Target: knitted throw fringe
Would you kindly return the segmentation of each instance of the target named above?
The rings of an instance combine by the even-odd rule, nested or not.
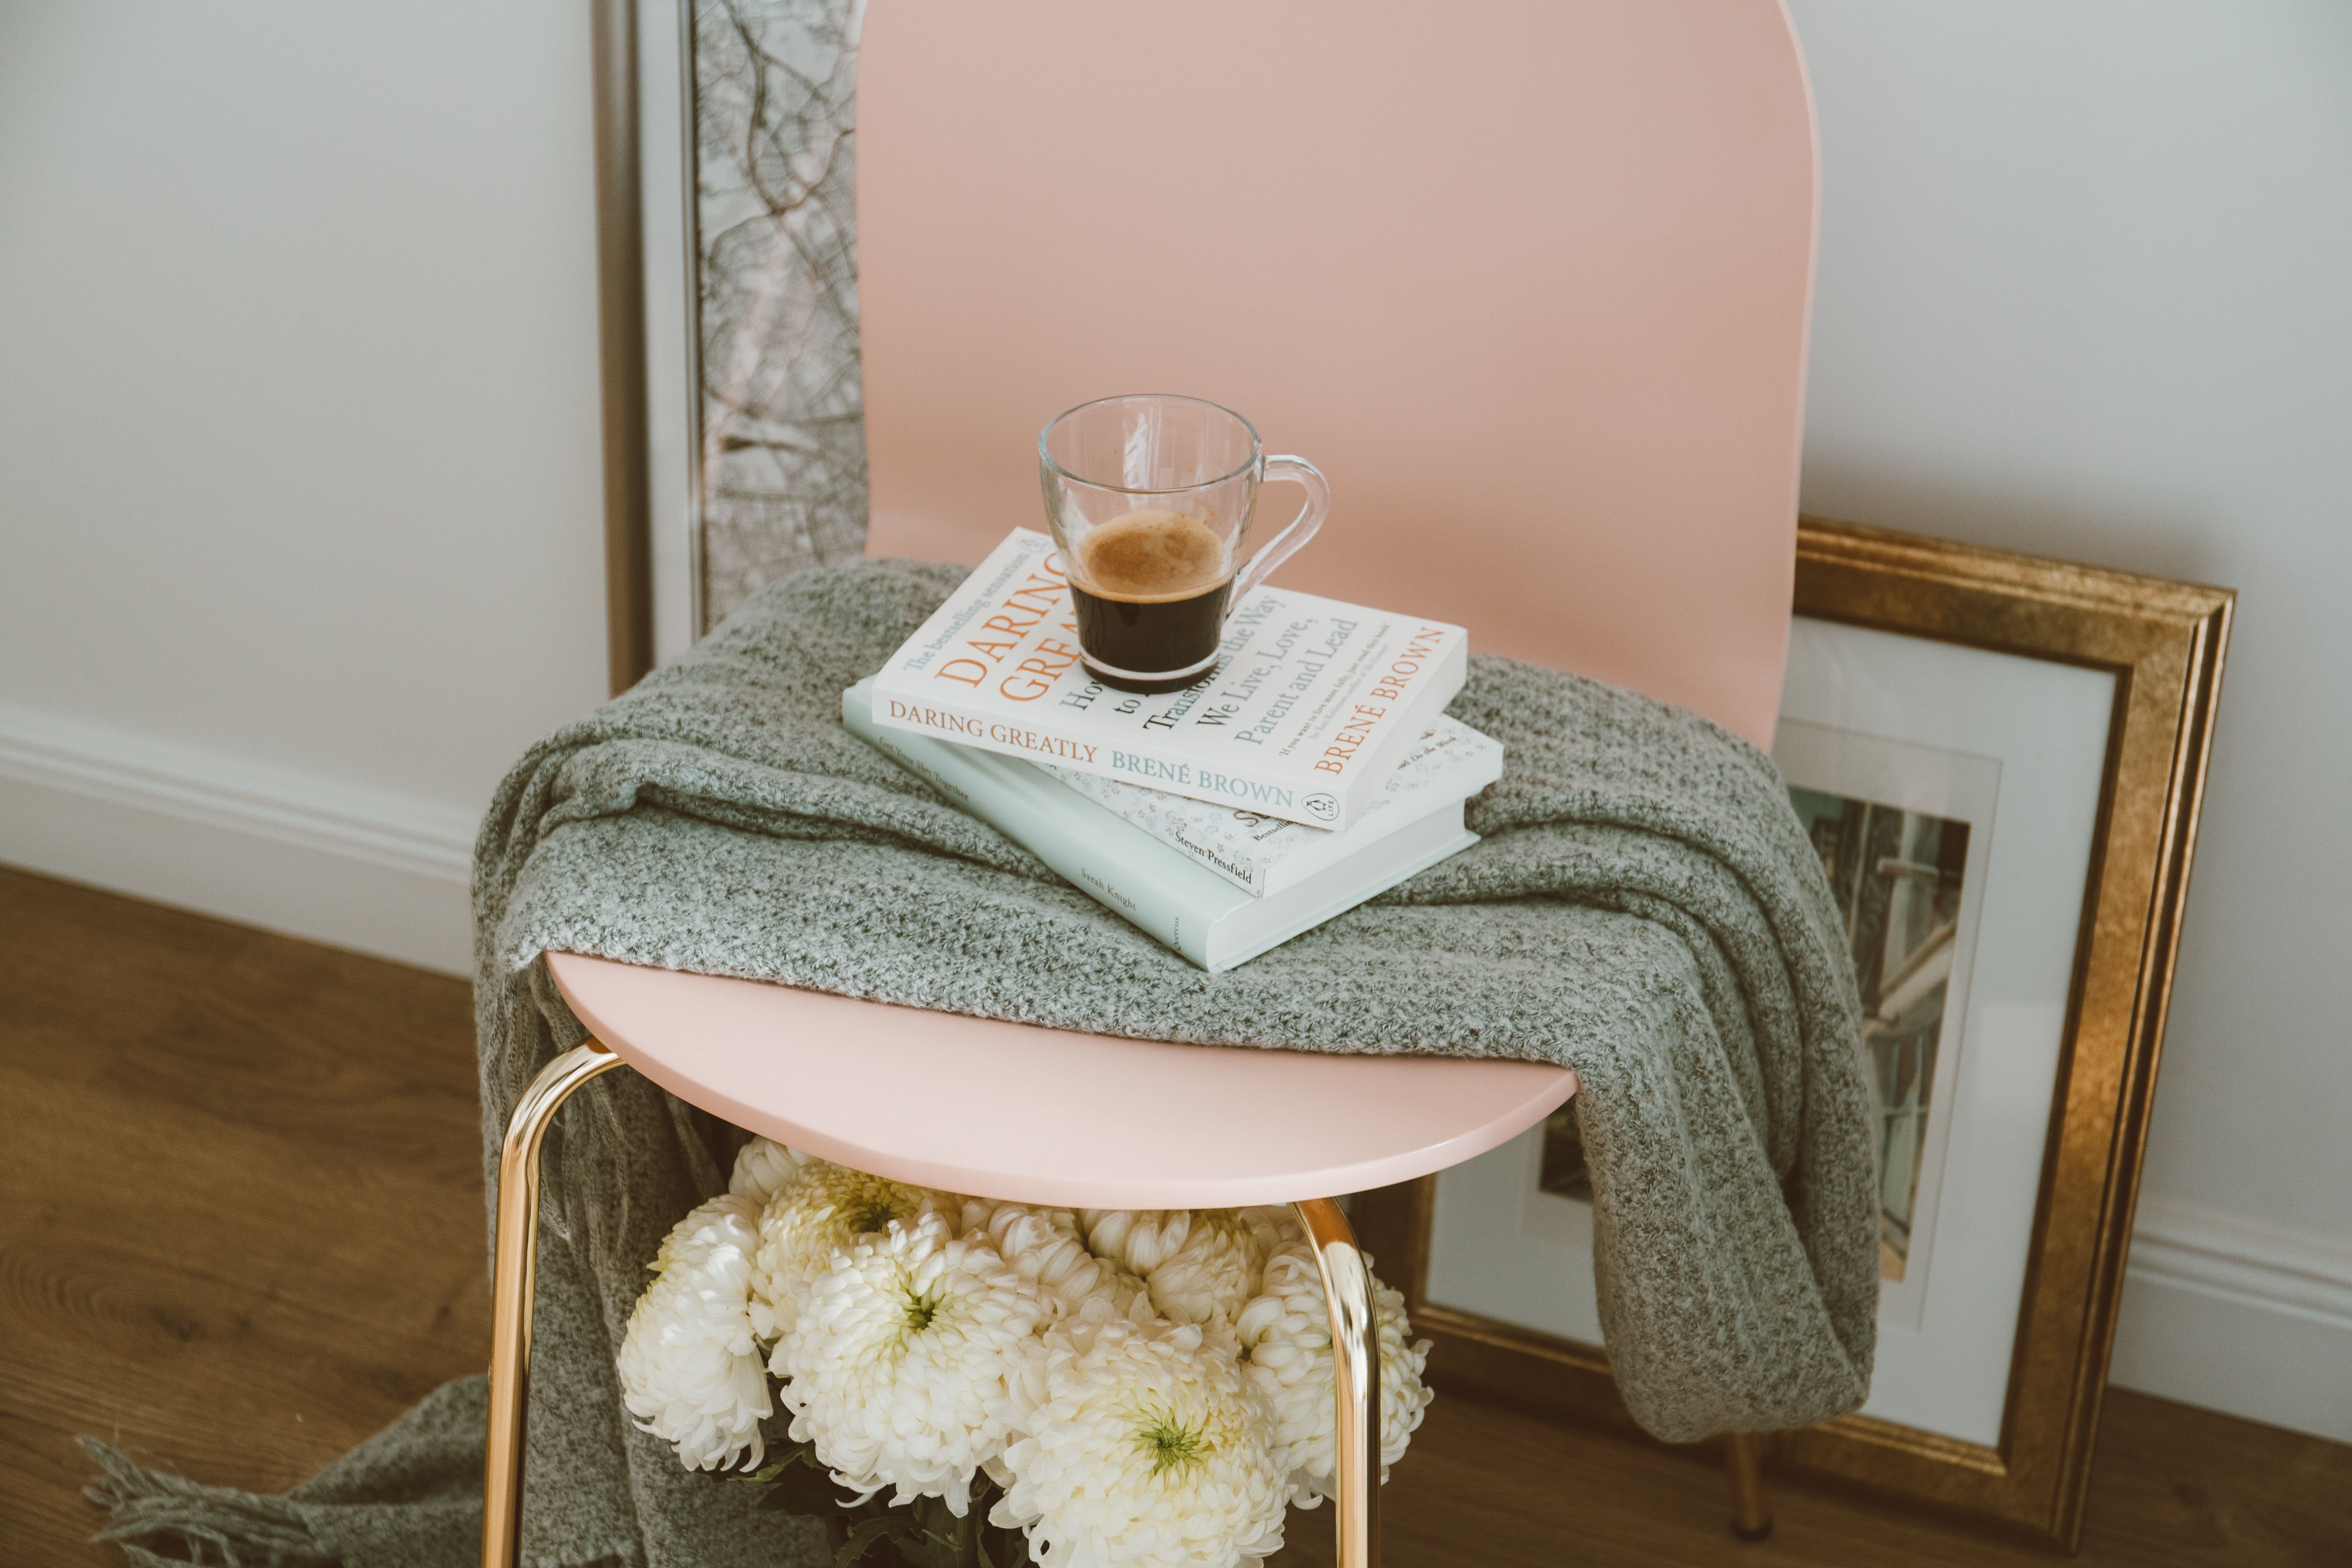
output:
[[[84,1437],[80,1445],[101,1472],[85,1494],[110,1512],[110,1523],[96,1539],[121,1545],[132,1568],[195,1565],[210,1568],[458,1568],[477,1561],[482,1526],[481,1481],[487,1419],[487,1379],[478,1375],[446,1384],[372,1438],[286,1493],[267,1497],[203,1483],[137,1462],[116,1445]],[[645,1559],[636,1541],[608,1533],[582,1540],[570,1563],[637,1566]],[[540,1551],[530,1559],[536,1568],[557,1568],[567,1561]]]
[[[85,1495],[109,1510],[113,1521],[92,1539],[121,1544],[134,1568],[188,1563],[215,1565],[219,1568],[297,1568],[331,1561],[320,1553],[310,1528],[295,1507],[282,1500],[204,1485],[169,1472],[142,1467],[114,1445],[86,1437],[79,1439],[81,1450],[102,1468],[101,1479],[84,1489]],[[164,1557],[142,1543],[165,1536],[177,1536],[189,1555]]]

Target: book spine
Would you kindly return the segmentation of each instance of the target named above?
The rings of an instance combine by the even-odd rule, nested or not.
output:
[[[1071,792],[1091,802],[1255,897],[1265,896],[1265,867],[1262,857],[1222,852],[1187,830],[1189,818],[1197,819],[1199,805],[1188,802],[1192,811],[1171,810],[1167,803],[1182,798],[1055,766],[1045,766],[1039,769]],[[1297,831],[1296,825],[1285,824],[1281,831]]]
[[[1135,735],[1106,740],[1101,731],[1082,732],[1056,725],[1048,714],[1013,722],[981,707],[962,705],[951,695],[928,692],[913,695],[887,685],[891,671],[877,678],[875,723],[880,727],[921,734],[1028,761],[1033,760],[1321,827],[1344,827],[1360,816],[1380,785],[1370,770],[1328,786],[1301,782],[1296,770],[1255,766],[1246,758],[1203,761],[1196,742],[1168,746]]]
[[[1196,842],[1178,826],[1136,825],[1140,830],[1255,897],[1265,897],[1266,868],[1256,860],[1238,865],[1219,855],[1213,847]]]
[[[844,722],[859,736],[1026,848],[1071,883],[1192,963],[1206,969],[1208,931],[1223,909],[1218,897],[1202,898],[1192,878],[1211,876],[1150,836],[1024,763],[971,756],[943,742],[881,726],[855,687],[844,698]],[[1213,893],[1232,897],[1234,891],[1213,879]]]

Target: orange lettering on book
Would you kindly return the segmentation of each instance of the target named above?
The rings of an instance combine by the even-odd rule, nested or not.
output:
[[[1039,643],[1036,653],[1018,664],[1015,672],[1000,684],[1000,692],[1011,700],[1032,701],[1051,689],[1053,683],[1080,658],[1078,648],[1048,637]]]

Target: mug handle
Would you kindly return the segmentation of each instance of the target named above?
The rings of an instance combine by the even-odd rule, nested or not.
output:
[[[1228,602],[1228,616],[1280,564],[1312,538],[1324,521],[1329,507],[1329,489],[1327,479],[1315,466],[1299,456],[1283,455],[1265,458],[1260,485],[1284,479],[1300,484],[1307,493],[1307,502],[1291,522],[1255,553],[1236,576]]]

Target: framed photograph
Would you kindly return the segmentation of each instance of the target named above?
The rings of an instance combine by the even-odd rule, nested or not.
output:
[[[1871,1398],[1859,1414],[1773,1437],[1775,1464],[2019,1525],[2071,1549],[2074,1545],[2105,1376],[2233,595],[2222,591],[1808,519],[1801,530],[1789,667],[1774,752],[1845,918],[1865,1012],[1864,1046],[1880,1099],[1880,1339]],[[1436,1341],[1432,1384],[1631,1426],[1609,1377],[1593,1298],[1590,1197],[1572,1104],[1539,1130],[1440,1176],[1357,1198],[1366,1245],[1406,1280],[1416,1326]]]
[[[593,9],[608,615],[615,690],[686,649],[760,584],[786,573],[861,555],[866,534],[866,490],[855,254],[855,74],[863,0],[600,0]]]

